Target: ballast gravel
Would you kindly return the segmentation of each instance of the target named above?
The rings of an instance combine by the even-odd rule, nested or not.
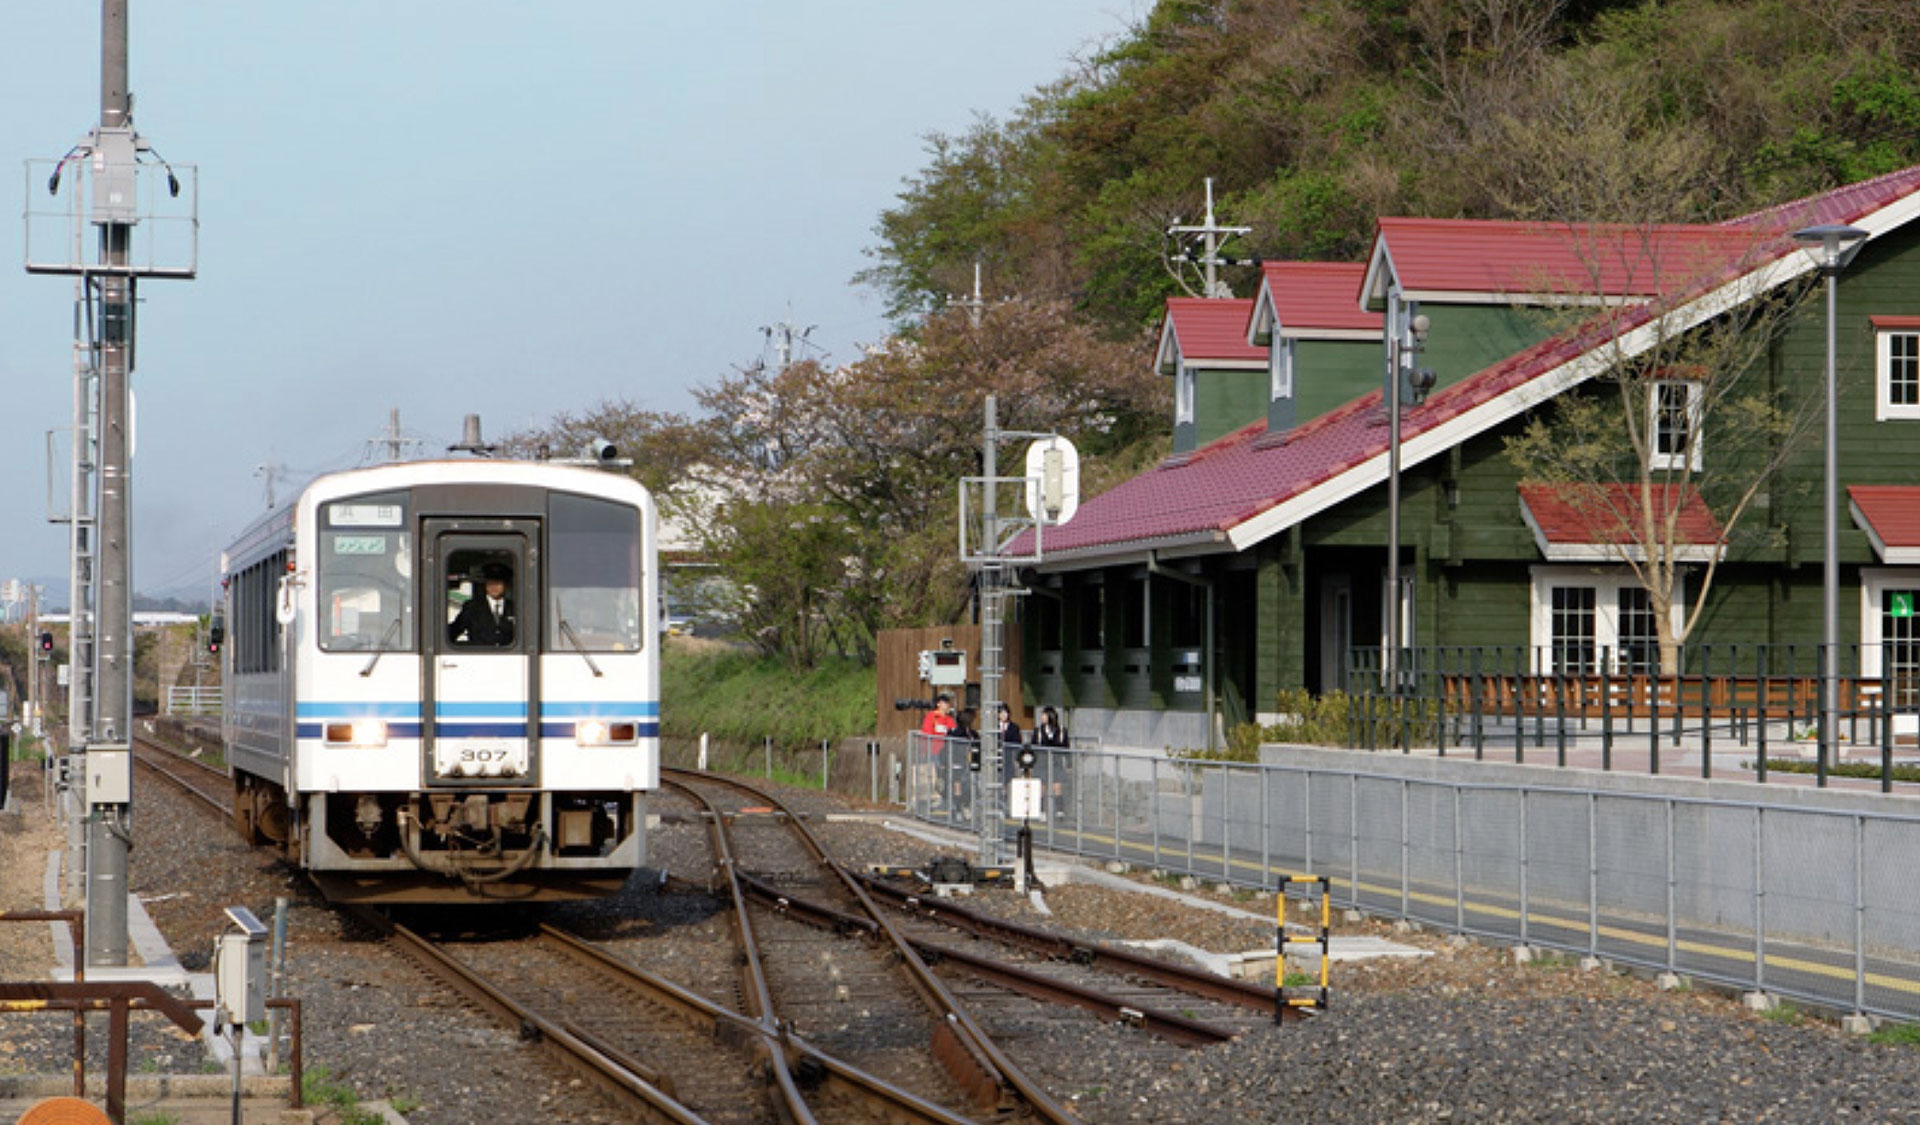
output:
[[[1520,966],[1507,950],[1365,920],[1335,923],[1335,935],[1369,933],[1425,951],[1428,956],[1336,965],[1331,1007],[1313,1020],[1257,1030],[1230,1044],[1167,1056],[1132,1032],[1115,1030],[1103,1052],[1026,1037],[1016,1051],[1042,1060],[1056,1096],[1088,1122],[1848,1122],[1920,1122],[1920,1055],[1913,1046],[1872,1043],[1804,1013],[1752,1014],[1733,997],[1703,989],[1663,992],[1638,977],[1552,957]],[[204,972],[227,905],[240,904],[271,920],[277,897],[290,902],[285,992],[303,999],[306,1067],[364,1100],[387,1099],[418,1124],[618,1121],[610,1105],[511,1031],[488,1023],[425,975],[319,902],[296,872],[238,844],[228,827],[154,783],[139,788],[130,884],[184,966]],[[705,829],[668,796],[654,802],[663,822],[650,838],[651,865],[616,899],[535,911],[433,913],[442,926],[513,929],[545,916],[579,927],[622,955],[702,989],[731,936],[719,902],[696,890],[660,887],[661,871],[694,878],[706,862]],[[1197,888],[1191,894],[1248,913],[1246,918],[1126,889],[1074,884],[1049,889],[1046,915],[1009,889],[976,893],[968,905],[1103,940],[1173,939],[1217,954],[1272,948],[1272,896]],[[787,791],[844,864],[920,864],[938,854],[967,854],[882,827],[880,811],[816,792]],[[41,909],[45,856],[61,837],[28,771],[13,813],[0,816],[0,910]],[[0,1013],[0,1076],[68,1072],[72,1032],[63,1015]],[[134,1068],[196,1074],[212,1067],[200,1046],[147,1015],[134,1018]],[[0,978],[44,979],[53,954],[45,925],[0,925]],[[91,1068],[105,1066],[105,1019],[90,1021]],[[1144,887],[1170,882],[1135,872]]]

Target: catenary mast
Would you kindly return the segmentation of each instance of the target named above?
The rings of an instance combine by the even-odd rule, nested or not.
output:
[[[127,964],[128,831],[131,817],[132,662],[132,565],[131,376],[134,368],[136,289],[139,277],[193,277],[198,232],[189,190],[185,218],[154,213],[160,183],[152,173],[163,169],[167,199],[180,199],[181,179],[133,129],[129,81],[127,0],[103,0],[101,10],[100,122],[55,165],[46,186],[57,199],[64,179],[68,206],[38,215],[64,217],[70,223],[69,252],[52,260],[36,256],[33,207],[28,210],[27,270],[79,276],[75,405],[71,607],[70,750],[81,752],[86,828],[86,956],[88,965],[118,966]],[[188,234],[184,243],[160,244],[160,231],[182,222]],[[183,252],[184,262],[164,263],[161,256]],[[91,227],[93,251],[88,255],[84,227]],[[146,253],[135,253],[137,232]]]

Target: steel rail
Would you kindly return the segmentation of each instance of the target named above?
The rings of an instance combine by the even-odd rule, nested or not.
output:
[[[851,873],[851,877],[907,913],[1037,953],[1114,972],[1137,976],[1196,996],[1262,1012],[1272,1012],[1276,999],[1274,987],[1230,978],[1099,943],[1076,940],[1019,923],[982,914],[951,903],[929,901],[918,894],[870,875]]]
[[[744,1035],[764,1035],[763,1024],[618,957],[589,942],[543,922],[540,932],[567,954],[596,967],[621,975],[701,1030],[728,1042]],[[918,1125],[970,1125],[970,1121],[825,1052],[795,1034],[790,1027],[780,1027],[780,1042],[799,1060],[857,1094],[883,1106],[888,1119]]]
[[[973,953],[914,938],[908,939],[927,963],[951,962],[972,975],[1034,999],[1078,1007],[1186,1046],[1210,1046],[1235,1039],[1235,1032],[1172,1012],[1137,1003],[1123,1001],[1093,989]],[[797,896],[750,876],[743,876],[751,893],[774,908],[836,932],[855,932],[873,941],[882,938],[877,923]]]
[[[136,738],[133,743],[136,748],[134,760],[170,782],[191,797],[216,810],[224,817],[230,818],[232,814],[231,803],[223,796],[218,796],[203,790],[169,763],[163,764],[160,758],[173,759],[189,765],[189,772],[197,772],[226,781],[226,775],[148,740]]]
[[[742,978],[743,994],[759,1032],[755,1046],[767,1065],[767,1074],[779,1093],[782,1108],[794,1125],[811,1125],[816,1121],[791,1071],[785,1053],[777,1048],[779,1028],[768,982],[729,845],[721,813],[706,796],[689,787],[675,785],[705,810],[707,827],[716,867],[725,875],[733,908],[731,920],[740,952],[739,968]]]
[[[622,1063],[619,1053],[596,1041],[593,1037],[543,1017],[502,992],[465,965],[406,928],[373,911],[362,908],[348,908],[351,914],[393,939],[399,948],[481,1007],[512,1025],[535,1030],[542,1044],[555,1051],[560,1059],[645,1113],[647,1120],[679,1125],[710,1125],[704,1118]]]
[[[1075,1125],[1079,1120],[1010,1058],[976,1022],[856,879],[833,861],[799,816],[773,795],[737,779],[716,774],[662,768],[663,783],[668,775],[697,779],[748,794],[781,814],[824,873],[831,873],[885,934],[901,965],[958,1052],[941,1050],[942,1043],[936,1037],[935,1052],[950,1068],[967,1065],[968,1059],[1000,1089],[1008,1088],[1041,1119],[1061,1125]],[[731,880],[738,894],[738,879]]]

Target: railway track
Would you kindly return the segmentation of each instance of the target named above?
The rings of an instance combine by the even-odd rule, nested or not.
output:
[[[900,928],[924,961],[948,975],[995,986],[993,990],[968,992],[977,1013],[985,1004],[1005,1010],[1004,1019],[1016,1027],[1032,1017],[1023,1007],[999,1003],[1006,993],[1090,1012],[1102,1020],[1135,1028],[1180,1047],[1213,1046],[1270,1024],[1275,1006],[1273,988],[1220,978],[1205,971],[1102,946],[1079,942],[919,896],[898,886],[861,876],[862,885],[910,917]],[[765,884],[749,881],[755,895],[817,925],[842,933],[861,933],[869,928],[863,920]],[[1285,1018],[1300,1019],[1298,1009],[1287,1008]]]
[[[183,754],[151,740],[135,738],[132,744],[135,762],[223,818],[232,820],[232,794],[231,781],[224,770],[211,766],[190,755]]]
[[[686,1122],[875,1120],[952,1123],[983,1120],[1076,1121],[1040,1082],[1017,1067],[992,1035],[1022,1036],[1040,1021],[1060,1019],[1063,1003],[1098,1012],[1100,1026],[1129,1025],[1166,1038],[1170,1066],[1184,1045],[1216,1042],[1246,1030],[1216,1010],[1236,1001],[1167,999],[1090,967],[1108,956],[1078,947],[1035,949],[1041,938],[1026,937],[1027,952],[1010,956],[1003,924],[973,919],[978,936],[957,935],[958,910],[836,866],[799,816],[755,788],[720,776],[669,771],[668,785],[694,806],[708,831],[715,874],[707,887],[731,908],[737,948],[717,948],[704,965],[674,964],[672,981],[551,926],[515,939],[433,940],[379,915],[355,912],[506,1032],[537,1043],[573,1073],[584,1075],[634,1120]],[[231,817],[226,775],[160,746],[141,745],[136,760],[221,818]],[[1255,989],[1237,1002],[1271,1014],[1271,990]]]
[[[854,881],[842,879],[817,840],[796,815],[762,791],[717,775],[666,770],[662,782],[695,803],[707,826],[719,893],[732,902],[745,994],[756,1015],[771,1019],[820,1049],[900,1088],[916,1090],[960,1120],[973,1113],[1061,1122],[1075,1120],[1049,1093],[1016,1066],[903,940],[887,937],[880,946],[849,945],[799,922],[773,906],[756,906],[745,876],[792,885],[810,884],[839,895],[888,933],[892,926]]]

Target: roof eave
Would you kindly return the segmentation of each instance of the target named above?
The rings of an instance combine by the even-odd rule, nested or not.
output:
[[[1920,564],[1920,546],[1889,546],[1858,503],[1850,500],[1849,506],[1854,525],[1864,532],[1877,557],[1886,565],[1911,565]]]
[[[1279,326],[1277,309],[1269,279],[1263,276],[1249,320],[1246,341],[1250,347],[1268,346]]]
[[[1395,282],[1397,272],[1386,244],[1384,230],[1377,227],[1373,245],[1358,293],[1358,303],[1360,308],[1366,311],[1378,312],[1384,308],[1388,291]]]
[[[1086,569],[1089,562],[1107,565],[1128,565],[1146,562],[1150,554],[1163,558],[1229,553],[1232,549],[1225,532],[1215,528],[1204,531],[1059,550],[1045,550],[1035,569],[1043,573]]]
[[[1289,328],[1284,326],[1280,334],[1283,339],[1301,340],[1379,342],[1384,338],[1384,330],[1367,328],[1302,327]]]

